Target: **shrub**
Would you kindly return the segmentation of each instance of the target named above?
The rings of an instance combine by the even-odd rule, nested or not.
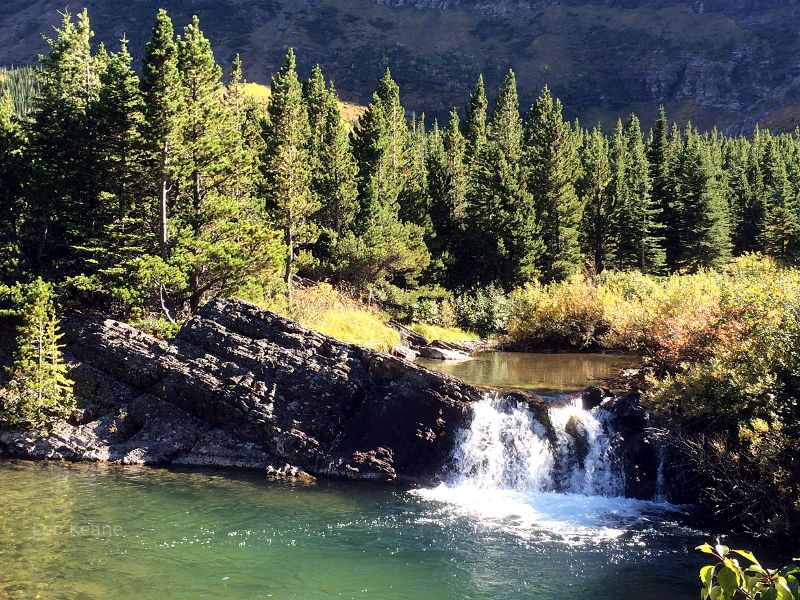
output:
[[[455,319],[455,325],[464,330],[474,332],[485,338],[495,333],[505,331],[507,326],[510,313],[510,307],[507,297],[501,289],[492,285],[484,288],[479,288],[467,293],[457,296],[454,301]]]
[[[718,542],[714,547],[707,543],[695,548],[701,552],[712,555],[716,560],[715,564],[705,566],[700,569],[700,578],[702,582],[701,600],[732,600],[740,598],[754,600],[800,600],[798,581],[800,574],[800,566],[793,565],[778,569],[770,569],[762,566],[750,551],[730,549]],[[744,567],[740,565],[740,559],[745,559],[749,565]]]
[[[546,285],[530,284],[512,293],[510,300],[513,317],[508,326],[508,334],[518,345],[529,348],[581,349],[596,346],[607,328],[603,305],[600,301],[597,288],[579,275],[563,283]]]

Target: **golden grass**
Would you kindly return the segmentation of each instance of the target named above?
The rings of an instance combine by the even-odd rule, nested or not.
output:
[[[313,286],[295,290],[291,308],[284,297],[273,298],[264,304],[267,309],[297,321],[304,326],[347,343],[352,343],[365,347],[387,352],[401,342],[399,333],[385,324],[386,318],[379,312],[345,296],[327,283],[319,283]]]
[[[479,341],[480,338],[475,334],[461,330],[457,328],[446,328],[438,326],[419,323],[409,326],[411,330],[425,338],[429,343],[436,340],[450,343],[470,341]]]

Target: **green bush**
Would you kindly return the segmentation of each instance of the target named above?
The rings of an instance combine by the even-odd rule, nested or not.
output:
[[[762,566],[750,551],[730,549],[719,543],[714,546],[706,543],[695,548],[704,553],[712,555],[716,560],[715,564],[707,565],[700,569],[700,578],[702,582],[701,600],[800,600],[800,588],[798,581],[800,566],[792,565],[779,569],[770,569]],[[747,560],[748,566],[740,566],[741,558]]]
[[[455,325],[464,330],[474,332],[484,338],[496,333],[505,331],[510,314],[510,307],[508,299],[503,291],[498,287],[491,285],[483,288],[478,288],[470,292],[457,296],[454,301],[455,319]]]

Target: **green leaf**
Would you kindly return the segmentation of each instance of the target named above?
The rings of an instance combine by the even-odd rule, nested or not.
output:
[[[739,574],[734,570],[727,566],[723,566],[717,573],[717,580],[725,593],[731,593],[731,594],[737,590],[739,586]]]
[[[722,557],[726,556],[729,552],[729,548],[726,546],[721,544],[717,544],[715,547],[716,552]]]
[[[714,548],[710,545],[711,544],[705,543],[701,545],[696,547],[695,549],[702,552],[709,554],[714,554]]]
[[[704,585],[704,590],[710,590],[712,586],[713,581],[713,577],[716,566],[712,565],[708,565],[703,567],[700,571],[700,578]]]
[[[745,558],[751,562],[757,565],[759,564],[758,560],[755,557],[751,551],[733,549],[730,551],[736,553]]]
[[[762,592],[761,600],[778,600],[778,592],[775,588],[771,588]]]

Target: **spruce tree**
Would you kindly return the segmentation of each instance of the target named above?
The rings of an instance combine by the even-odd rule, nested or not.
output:
[[[465,153],[465,161],[468,165],[472,163],[477,155],[480,148],[486,137],[486,128],[488,105],[488,101],[485,94],[484,81],[482,73],[478,78],[475,88],[466,107],[464,125]]]
[[[785,264],[795,263],[800,256],[800,215],[797,197],[791,193],[784,161],[777,148],[774,139],[768,139],[764,154],[764,167],[765,215],[761,239],[766,253]]]
[[[581,177],[577,184],[578,193],[584,205],[584,223],[583,227],[585,252],[590,259],[593,271],[599,274],[614,260],[616,238],[612,220],[615,212],[614,197],[610,190],[612,179],[608,140],[599,128],[596,127],[586,134],[581,153],[582,162]]]
[[[151,38],[145,48],[141,86],[144,102],[143,147],[143,160],[148,172],[144,179],[154,200],[158,221],[158,235],[160,255],[164,261],[169,260],[170,229],[169,224],[172,197],[175,192],[173,170],[174,157],[180,134],[182,110],[181,105],[182,92],[178,68],[178,50],[172,21],[164,9],[159,9]]]
[[[561,280],[569,276],[582,266],[583,259],[580,247],[580,228],[583,216],[583,206],[575,191],[575,184],[579,175],[578,136],[562,118],[562,107],[560,101],[554,101],[546,86],[542,93],[531,108],[525,123],[525,150],[524,161],[527,173],[528,187],[536,204],[536,215],[541,228],[544,249],[540,261],[540,267],[543,279],[548,282]]]
[[[331,84],[324,97],[324,117],[322,131],[320,136],[321,144],[317,151],[317,166],[312,176],[312,189],[320,204],[317,220],[325,232],[331,246],[335,247],[344,233],[352,230],[358,211],[358,192],[356,179],[358,167],[353,156],[349,141],[349,127],[343,120],[338,98],[335,90]]]
[[[0,281],[14,281],[19,277],[20,243],[20,230],[23,224],[24,213],[23,192],[24,170],[26,166],[23,158],[24,142],[21,128],[14,114],[14,108],[10,93],[6,91],[0,94],[0,203],[4,208],[0,212]]]
[[[24,296],[20,312],[23,317],[17,340],[18,347],[12,365],[8,371],[9,383],[0,393],[0,402],[3,418],[12,424],[38,428],[57,418],[68,418],[75,408],[75,401],[72,393],[73,383],[67,376],[67,368],[62,356],[61,334],[58,328],[58,322],[54,308],[52,287],[38,277],[34,282],[23,288]]]
[[[359,191],[361,206],[361,224],[366,225],[374,215],[383,211],[398,212],[401,196],[407,183],[411,166],[410,135],[399,93],[399,89],[387,69],[377,88],[372,101],[356,123],[352,138],[354,152],[359,165]]]
[[[97,171],[102,202],[105,242],[102,254],[97,257],[103,264],[102,275],[115,287],[118,279],[124,276],[124,265],[130,259],[152,249],[149,206],[141,201],[147,193],[142,183],[144,175],[142,130],[144,122],[144,108],[139,79],[132,67],[132,59],[127,47],[127,40],[123,39],[120,51],[109,56],[105,70],[100,77],[101,87],[98,99],[92,110],[92,124],[97,136]]]
[[[534,278],[537,274],[537,266],[542,250],[533,198],[526,183],[522,160],[522,122],[520,117],[515,74],[510,70],[498,95],[487,129],[487,142],[482,144],[471,171],[471,199],[467,206],[467,222],[469,242],[473,249],[474,263],[469,270],[480,283],[499,283],[506,289],[511,289]]]
[[[264,134],[266,145],[263,161],[267,202],[276,222],[283,230],[286,253],[284,278],[291,301],[294,262],[297,246],[314,242],[316,233],[310,218],[319,207],[311,192],[311,174],[309,160],[308,140],[310,133],[307,110],[303,101],[302,88],[297,75],[294,51],[290,49],[287,54],[284,65],[272,79],[271,94]]]
[[[674,192],[679,228],[677,266],[685,270],[694,271],[700,268],[717,268],[723,266],[731,257],[731,241],[726,200],[721,189],[716,166],[704,139],[688,124],[674,171]]]
[[[623,146],[615,152],[614,186],[615,204],[614,218],[617,235],[614,264],[616,268],[627,270],[636,269],[644,273],[655,274],[661,273],[665,264],[665,253],[660,235],[661,225],[658,220],[661,210],[655,204],[651,195],[650,169],[646,157],[639,122],[635,115],[631,115],[622,134]]]
[[[101,220],[103,214],[95,188],[95,135],[90,125],[89,113],[99,91],[98,65],[91,51],[92,32],[87,12],[83,10],[74,21],[69,13],[65,13],[54,38],[47,38],[49,53],[40,57],[40,94],[36,100],[32,119],[29,123],[30,159],[33,168],[29,217],[26,224],[24,253],[31,257],[36,270],[51,269],[60,275],[67,276],[94,271],[98,240],[103,231]]]

